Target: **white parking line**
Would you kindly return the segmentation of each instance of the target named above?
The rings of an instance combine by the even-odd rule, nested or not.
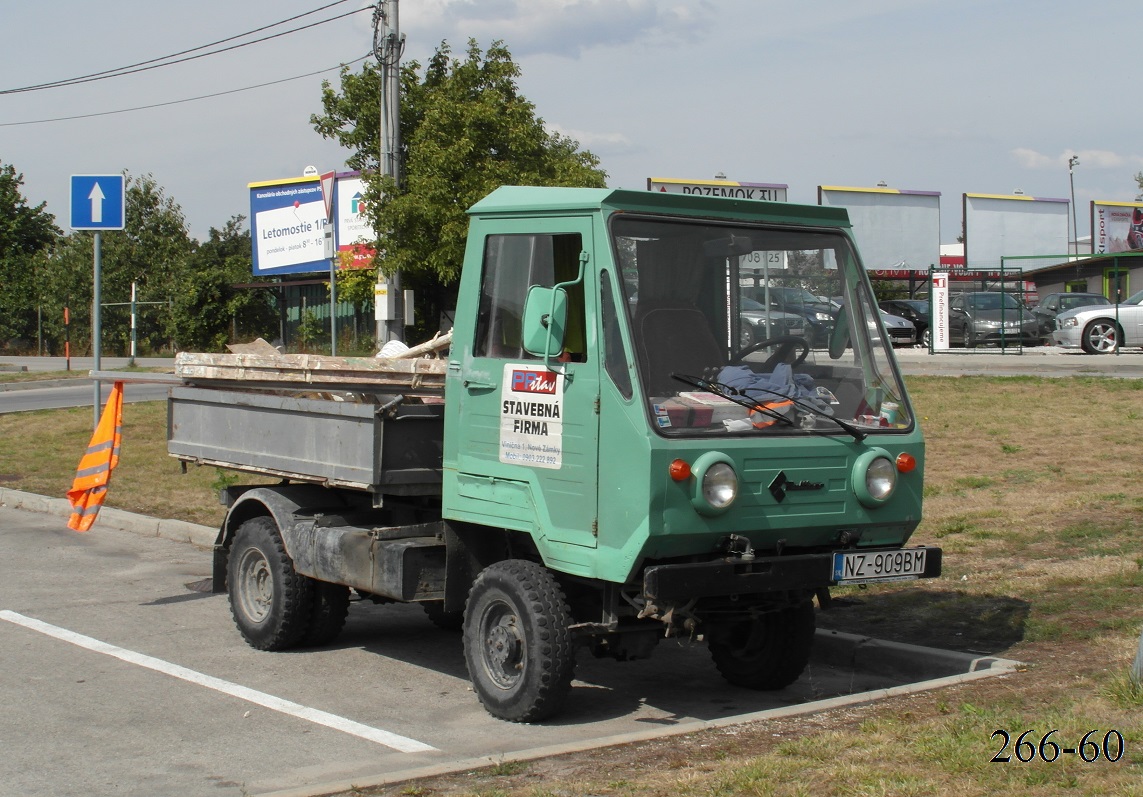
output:
[[[143,654],[132,651],[7,610],[0,610],[0,619],[92,651],[106,655],[250,702],[269,709],[368,740],[401,752],[426,752],[437,750],[430,745],[380,729],[369,726],[323,711],[305,706],[207,675]]]

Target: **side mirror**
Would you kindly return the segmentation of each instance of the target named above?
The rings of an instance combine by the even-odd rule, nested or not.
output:
[[[522,338],[523,347],[531,355],[540,357],[549,356],[558,356],[563,349],[567,322],[568,304],[566,291],[559,287],[547,287],[534,285],[529,288],[524,307]]]

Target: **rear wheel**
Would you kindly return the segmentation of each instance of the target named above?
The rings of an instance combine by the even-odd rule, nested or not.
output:
[[[444,611],[442,602],[426,602],[422,605],[429,620],[440,629],[448,631],[459,631],[463,626],[463,611]]]
[[[807,601],[799,606],[765,614],[755,619],[712,628],[709,638],[709,647],[716,667],[726,680],[733,685],[756,690],[778,690],[790,685],[800,676],[809,661],[815,630],[815,617],[812,603]]]
[[[1081,344],[1085,352],[1092,354],[1114,353],[1119,345],[1119,339],[1118,328],[1114,321],[1107,319],[1098,319],[1091,322],[1085,327],[1081,340]]]
[[[570,690],[575,663],[570,611],[560,587],[550,572],[537,563],[521,560],[507,560],[490,565],[475,580],[470,592],[464,617],[464,653],[473,688],[481,702],[492,715],[509,721],[530,722],[548,718],[560,710]]]
[[[349,587],[315,580],[311,580],[312,599],[310,621],[301,642],[304,646],[319,646],[331,643],[338,637],[346,621],[350,598]]]
[[[268,517],[257,517],[246,521],[237,529],[228,558],[228,591],[232,615],[243,638],[253,647],[263,650],[284,650],[299,642],[309,627],[313,597],[311,580],[296,573],[273,520]]]

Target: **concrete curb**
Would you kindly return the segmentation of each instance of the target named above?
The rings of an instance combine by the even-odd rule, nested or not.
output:
[[[59,379],[31,380],[19,382],[8,382],[0,383],[0,391],[13,391],[39,389],[45,389],[75,385],[91,384],[92,380],[89,376],[82,376],[69,379]]]
[[[173,519],[154,518],[109,507],[103,507],[95,526],[103,525],[143,536],[157,537],[177,542],[188,543],[203,549],[211,549],[219,531],[215,528]],[[52,515],[65,519],[70,515],[70,505],[66,498],[54,498],[0,487],[0,505],[35,512]]]

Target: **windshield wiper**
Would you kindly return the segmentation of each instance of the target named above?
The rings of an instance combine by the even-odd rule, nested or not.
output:
[[[672,377],[686,384],[720,396],[749,409],[761,411],[793,427],[793,421],[781,414],[768,409],[749,396],[746,392],[714,380],[704,379],[686,374],[672,373]],[[759,387],[752,387],[747,389],[753,392],[762,392],[791,401],[800,408],[816,416],[829,420],[848,433],[858,442],[863,441],[868,435],[852,424],[830,415],[807,403],[777,391]]]

